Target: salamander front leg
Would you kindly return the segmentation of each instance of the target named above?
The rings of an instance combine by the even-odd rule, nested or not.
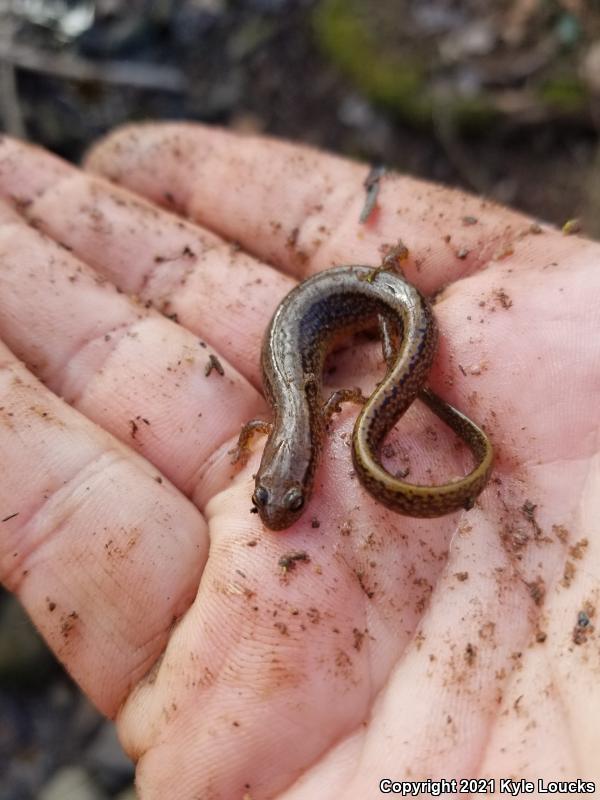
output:
[[[232,464],[240,463],[242,466],[247,462],[250,452],[250,443],[255,434],[261,434],[270,435],[274,423],[258,419],[253,419],[245,424],[242,428],[240,432],[237,444],[228,454],[232,456]]]

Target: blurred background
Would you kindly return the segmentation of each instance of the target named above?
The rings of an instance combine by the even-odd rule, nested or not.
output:
[[[577,0],[127,0],[0,0],[0,128],[6,133],[36,142],[76,163],[94,139],[124,122],[154,118],[197,120],[249,132],[266,132],[323,147],[352,157],[463,188],[520,208],[535,217],[600,238],[600,146],[600,3]],[[133,768],[118,746],[112,724],[101,719],[65,676],[13,600],[0,593],[0,800],[133,800]]]

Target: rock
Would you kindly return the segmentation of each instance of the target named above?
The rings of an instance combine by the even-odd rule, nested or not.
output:
[[[267,42],[274,32],[274,24],[269,20],[262,17],[255,17],[249,19],[238,26],[231,34],[226,47],[228,56],[236,63],[244,60]]]
[[[201,39],[214,25],[223,14],[225,9],[224,0],[187,0],[189,1],[175,5],[170,12],[169,24],[173,31],[177,42],[184,45],[191,45],[195,40],[197,44]]]
[[[485,20],[470,23],[459,30],[451,33],[440,42],[439,48],[442,58],[448,62],[461,61],[470,57],[486,55],[492,51],[496,42],[496,35],[493,28],[489,22]]]
[[[105,719],[84,695],[78,692],[75,696],[69,716],[68,724],[70,733],[75,741],[82,743],[86,743],[92,741],[98,734],[105,721]],[[53,690],[51,695],[55,695],[55,690]],[[85,749],[84,745],[81,749]]]
[[[576,45],[582,34],[581,24],[578,19],[574,14],[567,13],[561,15],[556,26],[556,36],[562,45],[568,47],[572,47]]]
[[[583,60],[581,69],[583,77],[591,91],[596,94],[600,94],[600,41],[595,41],[588,49]]]
[[[26,686],[36,685],[43,682],[54,665],[55,661],[49,650],[22,607],[13,596],[7,595],[0,599],[0,682]]]
[[[98,780],[104,788],[112,793],[132,781],[134,774],[134,766],[123,750],[118,739],[114,724],[107,720],[101,727],[98,733],[87,748],[82,760],[83,763]]]
[[[286,6],[292,4],[287,0],[251,0],[250,6],[260,12],[274,13],[284,11]]]
[[[38,796],[38,800],[86,800],[107,800],[107,797],[101,789],[95,785],[87,771],[81,767],[73,766],[67,766],[57,771],[41,790]]]
[[[139,800],[134,786],[131,786],[118,794],[113,800]]]
[[[372,106],[360,95],[356,93],[349,93],[343,97],[338,108],[338,117],[342,123],[354,128],[366,128],[373,123],[375,116]]]

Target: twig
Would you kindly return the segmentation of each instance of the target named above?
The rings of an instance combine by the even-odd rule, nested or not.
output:
[[[22,45],[0,41],[0,61],[19,69],[42,73],[69,80],[131,86],[135,88],[158,90],[172,92],[185,92],[187,85],[187,79],[181,71],[173,67],[118,61],[94,62],[69,55],[42,52]]]
[[[0,116],[2,120],[4,130],[11,135],[22,139],[26,138],[26,130],[20,106],[16,76],[14,66],[10,63],[0,59]],[[11,19],[4,19],[2,23],[2,33],[0,39],[0,49],[9,43],[14,31],[14,25]]]
[[[9,134],[15,137],[23,139],[26,138],[26,131],[21,111],[18,94],[15,72],[13,65],[0,61],[0,116],[3,122],[3,129]]]
[[[363,224],[367,222],[376,205],[380,186],[380,181],[386,171],[384,165],[378,165],[371,168],[363,184],[366,191],[366,196],[364,205],[360,215],[359,222]]]
[[[489,194],[491,185],[490,178],[484,167],[468,154],[468,152],[463,146],[460,140],[460,133],[448,104],[440,100],[433,105],[432,114],[435,131],[449,161],[457,170],[469,187],[481,194]]]

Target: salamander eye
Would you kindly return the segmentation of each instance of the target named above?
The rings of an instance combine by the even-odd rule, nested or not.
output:
[[[298,511],[304,506],[304,496],[302,492],[299,488],[293,487],[284,495],[284,506],[290,511]]]
[[[269,500],[269,492],[263,485],[259,485],[255,490],[252,497],[252,501],[256,507],[261,508],[267,504]]]

